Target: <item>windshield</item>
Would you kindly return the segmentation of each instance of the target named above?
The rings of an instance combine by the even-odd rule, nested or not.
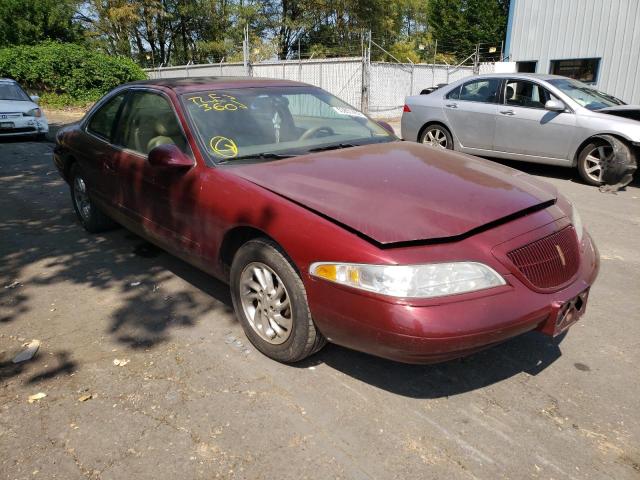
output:
[[[182,100],[201,143],[210,158],[217,163],[221,162],[271,160],[318,150],[392,141],[397,139],[363,114],[337,98],[320,89],[312,87],[261,87],[206,91],[182,95]]]
[[[559,89],[579,104],[584,107],[590,110],[597,110],[603,108],[619,105],[624,105],[624,102],[612,96],[594,89],[583,83],[575,80],[561,78],[563,79],[554,79],[547,81],[552,85]]]
[[[14,83],[2,82],[0,85],[0,100],[26,101],[31,101],[30,97],[22,90],[20,86]]]

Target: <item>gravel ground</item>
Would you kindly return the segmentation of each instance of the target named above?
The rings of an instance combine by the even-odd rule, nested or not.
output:
[[[232,311],[227,287],[122,229],[96,236],[85,234],[74,218],[67,188],[51,164],[52,143],[4,140],[0,148],[0,478],[191,479],[291,479],[526,478],[559,479],[640,479],[640,315],[634,301],[640,290],[640,189],[636,183],[617,195],[608,195],[574,181],[570,171],[557,168],[518,165],[558,186],[578,207],[602,254],[602,272],[591,293],[587,315],[562,339],[554,341],[533,332],[471,357],[434,366],[406,366],[331,345],[301,365],[285,366],[261,356],[245,339]],[[31,339],[42,341],[35,359],[15,366],[10,359]],[[39,393],[47,396],[29,404],[28,396]]]

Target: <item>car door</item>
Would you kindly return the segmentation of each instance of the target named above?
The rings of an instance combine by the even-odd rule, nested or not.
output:
[[[74,156],[78,159],[91,195],[99,201],[115,206],[120,203],[120,190],[116,173],[110,166],[120,154],[120,149],[114,147],[112,143],[118,121],[127,91],[121,91],[103,102],[91,115],[86,124],[84,134],[85,140],[82,144],[82,151],[74,152]]]
[[[193,220],[197,195],[196,189],[197,167],[185,171],[176,171],[172,169],[152,166],[148,161],[148,153],[155,147],[165,144],[174,144],[189,156],[193,156],[179,121],[169,99],[161,92],[142,89],[132,89],[128,97],[121,116],[115,142],[121,147],[121,155],[116,158],[117,162],[112,167],[117,171],[121,188],[121,205],[126,215],[148,236],[172,251],[194,251],[198,245],[197,238],[198,226]]]
[[[504,86],[504,99],[498,110],[494,143],[496,151],[510,153],[545,157],[559,159],[564,159],[568,157],[570,145],[575,134],[575,115],[567,109],[563,112],[550,111],[545,109],[545,103],[550,99],[558,100],[552,93],[536,82],[523,79],[509,79]]]
[[[452,129],[453,134],[463,147],[476,149],[491,150],[493,146],[495,124],[501,80],[497,78],[477,78],[461,85],[447,94],[444,99],[443,109],[446,117]]]

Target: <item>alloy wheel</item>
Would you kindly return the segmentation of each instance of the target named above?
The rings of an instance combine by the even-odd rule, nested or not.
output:
[[[602,176],[603,170],[602,166],[604,161],[611,159],[614,153],[612,146],[608,145],[600,145],[593,148],[586,156],[584,160],[585,163],[584,170],[587,176],[595,182],[602,182]]]
[[[284,343],[291,334],[293,320],[289,294],[280,277],[268,266],[260,262],[252,262],[245,267],[240,276],[240,299],[243,311],[251,327],[261,338],[270,343],[276,345]]]
[[[439,148],[447,149],[448,145],[447,137],[444,131],[437,127],[433,127],[428,129],[423,137],[423,143]]]
[[[91,205],[89,197],[87,193],[86,185],[82,177],[76,176],[73,183],[73,198],[76,205],[77,210],[81,216],[85,220],[89,220],[91,213]]]

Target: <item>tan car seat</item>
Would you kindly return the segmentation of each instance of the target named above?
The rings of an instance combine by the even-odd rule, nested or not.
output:
[[[177,144],[178,148],[183,148],[182,134],[173,113],[169,115],[163,115],[156,119],[154,124],[155,136],[150,139],[147,144],[147,153],[157,146],[168,144]]]

